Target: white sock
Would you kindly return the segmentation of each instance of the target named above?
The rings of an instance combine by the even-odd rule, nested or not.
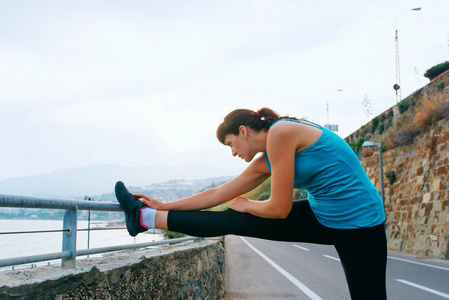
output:
[[[141,209],[141,225],[142,225],[148,229],[155,229],[155,225],[156,209],[152,209],[152,208],[147,207]]]

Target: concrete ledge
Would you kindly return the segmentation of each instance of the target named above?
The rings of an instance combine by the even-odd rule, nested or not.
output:
[[[200,242],[186,242],[181,244],[152,249],[114,253],[100,258],[77,260],[77,269],[66,269],[55,266],[51,266],[34,269],[15,271],[5,271],[0,273],[0,299],[222,299],[224,295],[224,252],[223,239],[207,239]]]

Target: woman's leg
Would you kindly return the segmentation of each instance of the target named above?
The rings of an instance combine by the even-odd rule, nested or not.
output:
[[[162,211],[158,210],[156,213],[155,222],[155,228],[164,230],[168,230],[167,222],[168,216],[168,211]]]
[[[231,210],[227,210],[222,212],[200,211],[172,211],[166,212],[160,211],[156,211],[146,206],[136,198],[128,191],[123,183],[119,181],[116,184],[115,189],[116,197],[125,213],[125,220],[128,231],[131,236],[135,236],[139,233],[148,230],[149,226],[155,226],[160,229],[167,229],[195,236],[207,237],[208,236],[219,236],[229,234],[243,235],[248,236],[275,240],[288,241],[309,242],[314,243],[329,244],[328,236],[326,233],[327,228],[319,224],[310,208],[308,201],[301,201],[292,203],[292,209],[289,215],[286,219],[265,219],[249,214],[244,214]],[[150,215],[145,213],[147,209],[153,210]]]
[[[203,211],[168,211],[167,226],[169,230],[184,233],[190,235],[204,237],[219,236],[230,234],[282,241],[288,241],[305,242],[323,244],[330,244],[327,232],[328,228],[324,227],[318,222],[310,208],[308,201],[295,201],[292,206],[292,210],[286,219],[270,219],[262,218],[246,213],[237,212],[230,209],[221,212]]]
[[[387,246],[384,223],[375,227],[343,230],[332,229],[332,236],[335,241],[335,247],[340,257],[341,261],[346,277],[352,300],[365,299],[374,299],[378,300],[386,299],[386,278]]]

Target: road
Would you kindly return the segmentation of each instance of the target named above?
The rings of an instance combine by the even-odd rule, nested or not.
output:
[[[291,243],[270,241],[245,237],[230,236],[226,236],[225,245],[226,252],[225,271],[225,299],[341,299],[350,299],[349,293],[342,268],[335,250],[332,246],[319,245],[302,243]],[[387,291],[389,299],[408,300],[449,299],[449,261],[426,258],[394,252],[389,252],[387,267]]]

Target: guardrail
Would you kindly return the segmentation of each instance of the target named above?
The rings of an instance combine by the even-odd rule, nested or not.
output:
[[[62,251],[60,252],[14,258],[0,259],[0,267],[52,260],[57,259],[62,259],[62,267],[68,267],[75,268],[77,256],[82,256],[109,252],[130,249],[142,248],[166,244],[172,244],[190,240],[201,240],[201,238],[191,237],[186,237],[161,241],[144,243],[123,245],[81,250],[76,250],[77,218],[77,214],[78,210],[115,211],[123,211],[119,204],[111,203],[104,203],[78,200],[64,199],[42,198],[0,194],[0,207],[38,208],[51,209],[65,209],[62,232],[63,236],[62,241]]]

